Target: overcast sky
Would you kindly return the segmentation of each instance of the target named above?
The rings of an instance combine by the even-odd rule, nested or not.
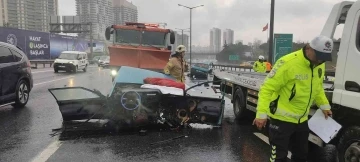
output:
[[[268,22],[270,26],[270,0],[127,0],[138,6],[138,22],[161,23],[165,22],[168,24],[167,28],[189,28],[190,20],[190,11],[186,8],[178,6],[179,3],[183,5],[191,7],[200,5],[204,5],[204,7],[193,9],[192,19],[193,35],[193,45],[209,46],[210,29],[216,27],[223,30],[227,28],[234,30],[234,40],[243,40],[245,43],[254,41],[254,39],[259,39],[263,41],[267,40],[267,32],[262,32],[262,29]],[[275,14],[274,33],[293,33],[294,41],[308,41],[320,33],[327,18],[334,4],[342,1],[340,0],[276,0],[275,9]],[[76,15],[75,0],[59,0],[59,15]],[[337,37],[341,34],[341,29],[336,32]]]

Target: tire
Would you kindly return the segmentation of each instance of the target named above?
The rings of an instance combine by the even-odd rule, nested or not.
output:
[[[235,93],[234,96],[234,98],[233,109],[236,120],[241,120],[243,119],[249,114],[250,110],[246,109],[246,103],[245,96],[241,88],[238,88]]]
[[[58,69],[55,69],[54,67],[54,73],[58,73]]]
[[[338,145],[339,155],[339,161],[341,162],[345,162],[360,161],[360,127],[356,126],[354,126],[346,129],[340,138]]]
[[[15,105],[14,103],[13,107],[18,108],[23,108],[27,103],[29,99],[30,94],[30,90],[29,85],[25,80],[20,80],[18,84],[17,85],[16,90],[16,94]]]
[[[79,66],[75,66],[72,71],[74,72],[72,73],[77,73],[78,67]]]
[[[336,146],[331,144],[328,144],[324,147],[320,147],[310,142],[309,143],[309,154],[308,161],[311,162],[338,162],[338,160],[339,160]]]
[[[83,70],[85,73],[87,70],[87,64]]]

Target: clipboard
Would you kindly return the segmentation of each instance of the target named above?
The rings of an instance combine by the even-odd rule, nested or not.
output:
[[[318,136],[326,143],[327,143],[336,136],[342,127],[339,123],[336,122],[333,118],[329,117],[327,118],[329,119],[325,119],[325,115],[323,113],[321,109],[318,109],[314,115],[309,119],[308,123],[309,129],[315,133]]]

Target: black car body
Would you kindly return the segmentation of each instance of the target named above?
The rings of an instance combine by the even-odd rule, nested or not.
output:
[[[224,110],[224,100],[216,97],[208,97],[184,95],[185,92],[180,89],[181,95],[176,95],[164,93],[158,89],[144,88],[140,88],[144,84],[143,80],[148,77],[172,78],[164,74],[148,70],[130,67],[122,66],[118,72],[120,74],[133,74],[131,75],[117,75],[115,82],[109,94],[105,96],[96,90],[92,90],[80,87],[51,88],[49,90],[56,100],[64,122],[66,122],[95,119],[105,119],[130,126],[135,127],[156,124],[161,124],[168,123],[171,127],[187,123],[199,123],[220,126],[222,122]]]
[[[33,87],[33,80],[31,72],[31,65],[25,53],[19,48],[8,43],[0,42],[0,106],[11,105],[15,107],[23,107],[27,104],[29,97],[30,92]]]

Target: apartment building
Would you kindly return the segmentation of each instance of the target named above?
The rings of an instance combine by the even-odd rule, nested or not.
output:
[[[210,47],[212,52],[216,53],[220,52],[222,48],[221,41],[221,29],[217,28],[212,28],[210,31]]]
[[[125,0],[113,0],[114,12],[114,23],[124,25],[126,21],[127,22],[138,22],[138,12],[137,7],[133,4]]]
[[[58,15],[58,0],[1,0],[0,5],[1,9],[0,18],[0,26],[6,26],[11,27],[28,30],[48,32],[50,28],[49,23],[49,16],[54,16]]]

